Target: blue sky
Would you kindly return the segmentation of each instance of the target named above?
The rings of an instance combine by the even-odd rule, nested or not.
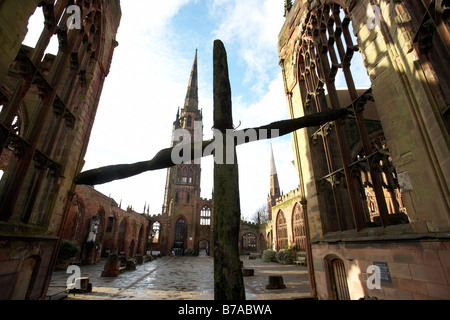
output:
[[[172,125],[178,108],[183,106],[190,73],[196,49],[198,49],[199,105],[203,109],[205,138],[212,138],[213,81],[212,57],[214,40],[219,39],[223,41],[227,50],[233,102],[233,115],[235,124],[244,128],[263,125],[275,121],[288,118],[287,108],[277,50],[278,35],[285,20],[283,16],[284,2],[280,0],[177,0],[167,1],[128,0],[121,1],[122,19],[117,38],[119,44],[114,54],[111,70],[106,80],[86,156],[84,170],[112,164],[131,163],[150,159],[161,149],[170,146]],[[238,147],[241,204],[242,216],[248,220],[266,201],[269,189],[270,143],[266,141],[260,141]],[[150,204],[150,214],[161,213],[166,179],[166,169],[147,173],[134,177],[98,186],[96,189],[122,203],[122,209],[131,204],[136,211],[142,212],[145,204]],[[298,175],[292,163],[293,155],[290,136],[270,140],[273,146],[281,189],[286,193],[298,186]],[[212,190],[213,158],[202,159],[202,197],[211,198]],[[26,44],[33,46],[36,40],[30,33]],[[33,23],[43,23],[37,17]]]
[[[107,79],[87,155],[85,169],[111,164],[136,162],[152,158],[156,152],[169,146],[172,126],[178,107],[182,107],[196,48],[198,51],[199,93],[200,106],[203,110],[205,138],[211,138],[213,95],[213,70],[212,65],[213,41],[220,38],[227,48],[233,99],[233,114],[236,125],[241,124],[241,128],[261,125],[288,117],[277,51],[278,34],[284,22],[282,1],[275,0],[217,1],[184,0],[165,2],[135,0],[122,2],[123,15],[117,39],[119,43],[114,56],[110,75]],[[269,189],[270,146],[265,140],[238,148],[242,217],[248,218],[265,203]],[[166,175],[166,169],[95,187],[96,189],[122,203],[123,208],[131,204],[138,212],[142,211],[145,203],[150,204],[150,214],[161,213]],[[288,191],[298,186],[298,177],[291,162],[293,158],[290,137],[276,139],[272,141],[283,190]],[[202,159],[202,197],[211,199],[213,166],[212,157]]]

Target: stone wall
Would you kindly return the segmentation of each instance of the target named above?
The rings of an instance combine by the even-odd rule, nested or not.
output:
[[[76,241],[82,250],[78,258],[81,263],[88,264],[92,264],[98,262],[101,257],[107,257],[109,253],[116,253],[120,254],[118,241],[119,235],[119,228],[124,220],[125,229],[123,230],[124,236],[124,249],[123,253],[128,257],[133,257],[137,254],[146,255],[149,224],[149,218],[147,215],[138,213],[130,208],[126,210],[121,209],[115,200],[88,186],[76,186],[75,193],[64,228],[63,239]],[[94,240],[90,239],[92,222],[96,223],[98,218],[98,223]]]
[[[336,1],[348,12],[366,70],[371,82],[373,97],[392,160],[396,170],[409,223],[384,227],[355,229],[328,232],[324,227],[324,221],[328,208],[322,197],[317,181],[321,175],[318,171],[318,160],[311,139],[312,131],[308,129],[299,130],[292,135],[293,141],[295,162],[300,174],[301,185],[300,189],[306,201],[312,247],[314,274],[318,297],[322,299],[335,299],[332,288],[332,275],[328,271],[330,262],[339,259],[344,263],[351,299],[358,299],[367,294],[382,299],[412,299],[435,298],[448,299],[450,284],[448,257],[448,242],[450,227],[449,163],[450,159],[448,119],[448,98],[445,89],[447,79],[441,76],[443,72],[434,69],[425,50],[431,35],[424,26],[414,20],[416,16],[424,17],[422,1],[377,1],[380,15],[375,18],[372,7],[373,1]],[[321,7],[326,1],[303,1],[295,2],[279,35],[279,54],[286,94],[288,109],[291,118],[304,116],[307,106],[300,89],[298,63],[302,34],[312,11]],[[367,267],[375,261],[387,262],[392,279],[392,283],[382,283],[382,290],[368,290],[364,279]],[[429,46],[439,48],[438,38],[443,38],[448,27],[441,23],[434,32],[434,42]],[[427,10],[434,10],[434,0]],[[449,65],[441,63],[446,73]],[[440,56],[434,52],[435,59]]]
[[[0,93],[2,109],[0,115],[0,153],[10,158],[0,183],[0,282],[1,288],[0,299],[35,299],[44,298],[56,260],[61,238],[62,227],[69,211],[74,193],[73,179],[81,170],[104,81],[108,74],[114,50],[117,45],[115,38],[121,16],[120,6],[117,1],[76,1],[81,9],[82,21],[86,24],[82,30],[67,30],[66,24],[67,15],[63,16],[69,0],[47,1],[7,1],[0,2],[0,46],[2,51],[0,61]],[[35,10],[38,3],[42,6],[36,10],[43,10],[45,22],[42,26],[42,34],[34,49],[20,45],[26,34],[28,19]],[[60,48],[57,56],[43,54],[58,29]],[[23,125],[18,128],[11,128],[17,116]],[[61,29],[56,25],[59,20]]]

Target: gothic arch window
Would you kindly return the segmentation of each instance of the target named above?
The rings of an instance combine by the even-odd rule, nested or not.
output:
[[[175,203],[178,203],[179,199],[179,195],[177,191],[175,194]]]
[[[152,243],[160,243],[160,239],[161,225],[159,221],[155,221],[152,225],[151,234],[150,238]]]
[[[254,233],[248,232],[242,236],[242,245],[243,249],[249,250],[253,251],[256,250],[256,236]]]
[[[190,168],[189,171],[188,184],[193,184],[194,169],[192,168]]]
[[[306,251],[306,237],[305,230],[304,217],[303,212],[301,206],[297,203],[294,208],[293,213],[292,223],[294,242],[296,246],[296,250],[299,251]]]
[[[204,226],[208,226],[211,225],[211,208],[205,205],[202,209],[200,215],[200,225]]]
[[[370,130],[382,130],[373,99],[371,88],[362,90],[356,88],[355,80],[362,76],[367,78],[367,73],[355,75],[352,66],[361,55],[352,29],[351,20],[347,11],[336,2],[328,1],[312,10],[306,22],[304,31],[300,38],[296,58],[296,74],[299,84],[305,115],[323,111],[329,108],[351,108],[354,114],[346,119],[328,123],[319,127],[307,129],[312,141],[311,155],[314,159],[314,170],[317,175],[319,200],[323,205],[322,217],[324,232],[350,230],[375,226],[368,213],[364,188],[361,188],[361,167],[366,167],[371,180],[380,216],[380,226],[386,226],[396,223],[390,216],[383,189],[383,176],[381,168],[383,155],[389,153],[387,147],[380,150],[371,145],[369,137]],[[363,147],[358,159],[352,159],[351,152],[352,145],[360,143]],[[338,86],[347,88],[338,90]]]
[[[177,169],[177,180],[176,178],[177,183],[180,183],[181,181],[181,169],[179,166]]]
[[[187,126],[189,129],[192,125],[192,116],[189,115],[187,118]]]
[[[188,191],[186,198],[186,203],[189,204],[190,202],[190,194]]]
[[[115,219],[114,215],[110,215],[107,220],[106,227],[106,228],[105,232],[109,233],[113,232],[113,230]]]
[[[278,212],[276,225],[277,235],[277,250],[283,249],[287,247],[288,245],[288,241],[287,222],[284,214],[281,210]]]
[[[181,219],[178,219],[175,225],[175,242],[178,242],[184,244],[184,239],[186,235],[186,223],[183,218],[179,218]]]
[[[186,184],[187,182],[188,173],[188,169],[186,166],[182,168],[182,173],[181,182],[182,184]]]

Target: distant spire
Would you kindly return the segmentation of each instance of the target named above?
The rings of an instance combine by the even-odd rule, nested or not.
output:
[[[277,172],[275,164],[273,151],[272,144],[271,145],[271,152],[270,169],[270,174],[271,176],[276,175],[277,175]]]
[[[189,81],[189,83],[186,96],[184,108],[188,108],[198,110],[198,82],[197,53],[197,49],[196,49],[194,61]]]
[[[275,164],[274,156],[273,152],[272,143],[271,145],[271,150],[270,171],[270,193],[271,197],[275,197],[275,198],[280,196],[280,190],[277,172]]]

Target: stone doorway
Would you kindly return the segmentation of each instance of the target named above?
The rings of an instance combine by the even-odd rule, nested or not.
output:
[[[201,240],[199,243],[198,249],[199,251],[199,256],[209,256],[209,250],[210,246],[209,241],[205,240]]]
[[[186,226],[185,219],[181,218],[177,220],[175,227],[175,238],[173,252],[176,255],[183,255],[184,253],[185,246]]]

